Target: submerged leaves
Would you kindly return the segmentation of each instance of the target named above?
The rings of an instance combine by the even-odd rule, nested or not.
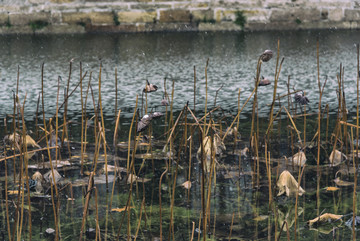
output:
[[[128,178],[127,179],[127,184],[129,184],[133,183],[134,184],[137,180],[137,182],[141,182],[145,183],[149,181],[150,181],[150,179],[141,177],[139,177],[133,174],[129,174]]]
[[[270,217],[268,215],[260,215],[256,217],[252,220],[259,222],[260,221],[262,221],[266,220]]]
[[[344,224],[350,228],[352,228],[353,224],[353,220],[354,220],[352,216],[350,219],[345,222],[346,223]],[[360,216],[355,216],[355,224],[353,225],[357,226],[360,225]]]
[[[51,182],[53,185],[53,179],[52,172],[51,170],[49,171],[43,175],[44,178],[46,182]],[[53,171],[54,173],[54,177],[55,183],[58,183],[62,178],[62,177],[57,170],[54,169]]]

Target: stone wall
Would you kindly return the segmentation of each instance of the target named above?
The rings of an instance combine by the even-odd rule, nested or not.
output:
[[[96,32],[137,32],[160,31],[183,31],[272,30],[317,29],[360,29],[360,1],[352,0],[191,0],[123,0],[119,1],[111,0],[0,0],[0,33],[73,33]]]

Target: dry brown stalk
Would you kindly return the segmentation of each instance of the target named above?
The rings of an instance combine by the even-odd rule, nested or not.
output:
[[[94,179],[94,172],[91,172],[89,178],[87,190],[85,197],[85,203],[83,211],[83,215],[81,228],[80,233],[79,241],[83,240],[82,239],[82,236],[84,231],[85,223],[86,218],[89,205],[89,202],[91,197],[92,189],[93,191],[94,182],[93,177]]]
[[[52,163],[51,155],[50,151],[49,142],[47,135],[45,135],[48,156],[50,164],[52,178],[51,179],[51,186],[50,184],[51,189],[52,203],[54,215],[55,227],[55,240],[58,240],[59,238],[58,226],[57,209],[55,205],[55,199],[53,193],[53,187],[55,190],[56,197],[58,200],[58,191],[56,182],[55,178],[54,169]],[[43,119],[45,132],[46,134],[46,123],[44,105],[44,83],[43,85],[44,77],[44,63],[42,64],[41,79],[42,106],[43,110]]]
[[[105,160],[105,167],[106,183],[106,187],[108,190],[108,170],[107,165],[108,167],[107,152],[107,145],[105,135],[105,126],[104,121],[102,104],[101,91],[101,78],[102,66],[100,63],[99,78],[99,83],[98,81],[99,87],[99,97],[98,95],[99,101],[100,112],[101,122],[101,133],[103,141],[104,150]]]
[[[83,82],[82,73],[82,64],[80,61],[80,90],[81,114],[81,165],[80,174],[83,175],[83,170],[84,152],[84,116],[84,110],[83,93],[83,85],[82,80]]]
[[[138,96],[136,96],[136,102],[133,115],[132,120],[129,131],[128,143],[128,147],[127,164],[127,173],[129,173],[130,169],[130,153],[131,135],[132,131],[136,115],[137,108],[138,104]]]
[[[135,237],[134,241],[136,241],[137,237],[138,237],[138,233],[139,231],[142,218],[142,215],[143,209],[145,206],[145,196],[144,196],[141,204],[140,211],[140,215],[136,231],[135,236]]]
[[[117,116],[115,127],[113,142],[114,148],[116,153],[116,145],[118,129],[119,122],[120,118],[121,110],[119,110]],[[109,209],[111,210],[113,198],[115,186],[117,174],[118,174],[117,169],[117,163],[114,159],[115,169],[114,178],[112,190],[110,201],[110,204]]]
[[[51,147],[47,148],[48,147],[43,148],[30,151],[28,151],[25,153],[13,154],[15,155],[7,156],[5,157],[0,159],[0,162],[10,159],[17,157],[20,157],[25,155],[29,155],[33,153],[50,149],[50,150],[53,149],[59,148],[59,146],[55,146]]]
[[[117,68],[115,68],[115,114],[117,113],[117,109],[118,95],[118,85],[117,72]]]
[[[26,153],[27,153],[26,134],[26,128],[24,116],[24,112],[26,97],[26,93],[25,96],[22,107],[21,108],[22,128],[22,142],[24,143],[23,148],[23,152]],[[32,225],[31,212],[31,208],[30,191],[28,191],[27,194],[28,204],[29,208],[28,212],[29,218],[28,217],[29,229],[29,240],[31,241],[32,237]],[[28,165],[28,155],[22,155],[25,166],[25,175],[27,190],[30,190],[29,184]]]
[[[360,129],[356,128],[356,161],[353,157],[353,165],[356,169],[357,170],[354,176],[354,183],[353,202],[353,220],[355,219],[357,212],[357,208],[356,203],[357,205],[357,195],[356,191],[357,185],[358,165],[358,161],[359,155],[358,156],[359,148],[359,130]],[[359,59],[360,59],[359,55],[360,51],[359,50],[360,48],[358,43],[357,46],[357,80],[356,78],[357,84],[357,100],[356,119],[356,126],[359,126],[359,67],[360,63]],[[356,235],[355,222],[354,220],[352,226],[353,240],[356,240]]]
[[[255,132],[255,121],[256,113],[258,113],[257,110],[257,102],[258,88],[260,80],[261,66],[262,62],[260,56],[257,63],[256,72],[256,78],[254,90],[254,98],[253,103],[251,124],[250,139],[250,146],[253,147],[252,141],[253,139],[254,133],[255,133],[259,134],[258,133],[257,129]],[[258,118],[256,118],[257,122],[258,120]]]
[[[192,230],[191,237],[190,241],[193,241],[195,228],[195,222],[192,222]]]
[[[306,164],[304,164],[302,170],[300,167],[299,169],[298,182],[298,186],[296,194],[295,209],[294,227],[295,231],[294,233],[295,241],[297,240],[297,223],[298,209],[298,205],[299,189],[301,184],[301,180],[306,166]],[[301,169],[301,174],[300,172]]]
[[[273,99],[271,106],[270,113],[269,118],[270,116],[270,124],[271,122],[272,123],[274,106],[275,104],[276,99],[277,85],[282,64],[284,60],[284,57],[282,60],[279,67],[279,71],[278,68],[280,53],[280,39],[278,39],[277,56],[275,72],[274,81]],[[272,129],[272,125],[271,123],[271,126],[270,129]]]
[[[95,236],[97,241],[99,236],[99,241],[101,241],[100,229],[99,224],[98,207],[98,203],[97,199],[98,199],[97,189],[96,187],[92,188],[95,190],[95,214],[96,230],[96,234]]]
[[[236,116],[233,121],[224,135],[222,139],[222,141],[224,141],[228,133],[231,129],[234,124],[242,111],[251,98],[254,93],[255,93],[256,89],[255,87],[254,89],[248,98],[245,102],[240,111],[239,110]]]
[[[270,156],[270,152],[267,151],[267,144],[265,141],[265,157],[267,172],[269,188],[269,209],[270,211],[270,207],[272,202],[272,198],[271,181],[271,167]]]
[[[206,63],[205,72],[205,105],[204,112],[206,116],[207,111],[207,107],[208,91],[208,87],[207,72],[209,60],[209,58],[208,58]],[[204,118],[204,128],[205,130],[206,122],[206,118]],[[203,137],[204,139],[204,136]]]
[[[160,228],[159,226],[160,232],[160,241],[162,241],[162,206],[161,189],[162,191],[161,186],[162,180],[164,176],[168,171],[168,163],[165,159],[166,168],[160,177],[159,184],[159,216]]]
[[[229,239],[228,240],[230,241],[231,240],[232,232],[233,225],[235,213],[233,212],[231,224],[230,229]]]
[[[194,65],[194,108],[193,110],[195,113],[196,109],[196,68]]]

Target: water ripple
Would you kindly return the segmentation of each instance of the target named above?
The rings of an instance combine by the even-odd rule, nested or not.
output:
[[[36,109],[38,96],[41,91],[41,63],[45,63],[44,75],[45,109],[48,115],[55,114],[58,76],[61,76],[60,104],[64,99],[63,95],[69,73],[69,61],[74,57],[70,87],[71,91],[80,79],[79,66],[82,61],[83,73],[88,72],[84,82],[84,95],[89,80],[90,72],[92,72],[91,82],[96,100],[98,93],[98,80],[100,60],[102,64],[102,95],[104,110],[107,116],[113,116],[115,101],[115,67],[118,74],[119,108],[134,108],[137,94],[140,99],[146,79],[159,86],[159,91],[148,95],[150,108],[158,108],[163,94],[164,78],[167,78],[167,91],[171,92],[172,80],[175,82],[174,108],[179,109],[188,101],[193,105],[194,66],[196,66],[197,84],[197,103],[202,109],[205,99],[205,65],[209,57],[208,76],[208,98],[209,106],[213,105],[216,91],[223,85],[217,97],[217,104],[230,111],[237,109],[238,90],[241,89],[241,102],[243,103],[253,90],[258,56],[266,49],[276,50],[278,37],[280,41],[280,56],[285,58],[278,84],[278,95],[287,94],[287,76],[291,76],[290,89],[301,89],[305,91],[310,101],[310,108],[316,111],[319,94],[317,84],[316,37],[320,37],[320,77],[322,82],[328,76],[328,81],[323,98],[323,103],[330,105],[332,112],[337,108],[337,74],[339,74],[340,62],[345,68],[345,91],[348,109],[354,112],[356,105],[356,43],[358,36],[356,31],[301,31],[295,32],[216,33],[166,33],[99,35],[13,36],[0,36],[0,52],[1,56],[0,67],[1,101],[0,118],[13,112],[12,91],[16,91],[17,67],[20,66],[20,76],[19,95],[22,100],[26,96],[26,118],[33,118]],[[268,105],[272,98],[274,84],[259,89],[259,112],[266,115],[269,109]],[[69,112],[78,118],[81,104],[78,89],[69,100]],[[262,65],[262,74],[273,81],[275,72],[276,54],[271,61]],[[89,95],[88,108],[93,110],[93,104]],[[251,103],[245,108],[245,112],[251,111]]]

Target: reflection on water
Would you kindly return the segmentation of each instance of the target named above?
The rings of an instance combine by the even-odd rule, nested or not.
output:
[[[354,168],[348,162],[330,168],[327,162],[333,141],[338,100],[336,95],[337,77],[340,61],[345,67],[344,83],[349,121],[353,118],[356,99],[356,56],[354,44],[357,40],[357,32],[342,31],[338,32],[329,31],[313,32],[300,32],[131,34],[126,35],[0,36],[1,72],[0,118],[13,113],[12,90],[16,89],[17,66],[20,66],[20,101],[26,96],[25,112],[29,134],[38,138],[34,119],[38,96],[41,91],[41,64],[45,62],[44,81],[46,118],[55,114],[58,76],[61,76],[61,97],[69,75],[69,61],[73,58],[70,89],[74,89],[80,78],[79,65],[82,61],[83,74],[88,71],[84,85],[86,90],[91,70],[95,104],[90,96],[87,104],[88,116],[87,148],[85,154],[83,175],[81,175],[81,106],[79,88],[69,99],[68,127],[70,143],[62,146],[61,159],[70,161],[71,165],[63,162],[56,168],[62,176],[58,206],[60,234],[62,240],[75,240],[79,238],[86,198],[89,193],[87,186],[94,159],[99,160],[94,182],[96,189],[92,189],[84,235],[90,241],[97,236],[96,227],[100,228],[101,240],[125,240],[128,233],[140,240],[159,240],[161,232],[163,240],[188,240],[206,237],[210,240],[230,240],[249,240],[274,240],[282,232],[281,239],[286,240],[287,232],[291,239],[297,234],[299,240],[329,239],[348,240],[352,238],[351,229],[344,226],[307,227],[306,222],[322,213],[349,214],[353,209],[353,184],[342,186],[335,192],[326,191],[324,187],[335,186],[335,176],[353,183]],[[269,150],[271,154],[271,165],[268,169],[264,156],[264,137],[268,124],[269,102],[272,98],[272,85],[259,89],[259,159],[252,153],[242,152],[243,148],[249,147],[252,101],[241,114],[239,126],[241,141],[225,139],[226,149],[219,159],[210,194],[206,186],[204,194],[211,199],[206,234],[200,226],[204,204],[202,197],[202,167],[196,156],[200,141],[198,129],[194,128],[196,122],[187,114],[187,120],[195,123],[188,130],[186,138],[182,139],[185,124],[181,120],[174,140],[170,145],[176,145],[171,152],[165,148],[169,131],[169,112],[161,119],[153,120],[152,125],[146,132],[147,138],[138,148],[134,160],[134,169],[139,177],[130,194],[126,171],[128,163],[128,135],[137,95],[141,96],[146,79],[159,87],[158,92],[147,95],[148,108],[165,113],[165,107],[161,106],[163,79],[167,78],[167,92],[171,90],[171,81],[175,80],[174,120],[180,115],[181,108],[189,101],[191,109],[193,102],[193,66],[197,71],[197,117],[201,118],[205,100],[204,67],[209,57],[208,82],[209,91],[208,108],[212,109],[216,91],[223,84],[216,101],[222,108],[210,115],[216,120],[213,124],[220,134],[230,125],[237,110],[238,88],[241,88],[241,104],[249,96],[254,86],[253,80],[258,56],[266,49],[276,50],[278,36],[280,40],[280,55],[285,57],[278,86],[279,95],[287,93],[286,81],[291,74],[291,89],[304,89],[310,101],[307,120],[306,168],[300,186],[307,192],[299,198],[297,214],[294,209],[295,197],[276,196],[276,178],[287,168],[297,179],[300,169],[289,164],[286,158],[298,152],[299,144],[285,113],[281,120],[276,120]],[[39,195],[31,191],[32,240],[52,240],[53,236],[46,234],[46,229],[54,227],[54,213],[50,186],[44,183],[44,191]],[[104,172],[105,158],[102,146],[97,159],[95,142],[99,136],[94,133],[94,110],[97,106],[98,75],[100,62],[102,63],[102,93],[109,165],[118,165],[118,177],[114,180],[114,168],[109,172],[107,188]],[[316,40],[319,36],[320,43],[321,78],[329,77],[322,103],[330,105],[331,112],[322,122],[322,138],[320,171],[316,168],[317,146],[312,142],[317,130],[317,106],[318,96],[316,66]],[[0,235],[5,241],[8,237],[5,198],[5,162],[1,161],[1,208]],[[122,109],[117,151],[113,147],[115,92],[115,68],[117,68],[119,95],[118,108]],[[18,190],[20,161],[7,161],[8,191]],[[49,170],[42,162],[48,162],[47,151],[33,154],[30,160],[29,176],[38,170],[43,174]],[[9,194],[9,212],[11,229],[17,232],[13,225],[16,216],[17,196]],[[262,74],[270,79],[274,74],[276,58],[262,65]],[[350,158],[352,141],[340,139],[345,130],[341,129],[339,146]],[[302,133],[304,118],[293,115],[296,126]],[[26,208],[23,239],[29,234]],[[191,180],[191,189],[187,190],[181,186],[187,180]],[[129,216],[123,210],[131,196]],[[5,134],[5,126],[0,126],[1,139]],[[269,187],[274,199],[269,205]],[[268,180],[267,170],[271,170],[271,186]],[[43,148],[47,145],[44,140],[39,143]],[[169,238],[169,232],[174,232],[174,239]],[[329,119],[329,134],[325,128]],[[173,153],[170,164],[165,163]],[[8,120],[7,132],[12,128]],[[295,215],[297,219],[297,228],[295,233]],[[287,105],[287,100],[283,100],[282,105]],[[159,194],[162,205],[160,210]],[[189,138],[194,129],[195,134]]]

